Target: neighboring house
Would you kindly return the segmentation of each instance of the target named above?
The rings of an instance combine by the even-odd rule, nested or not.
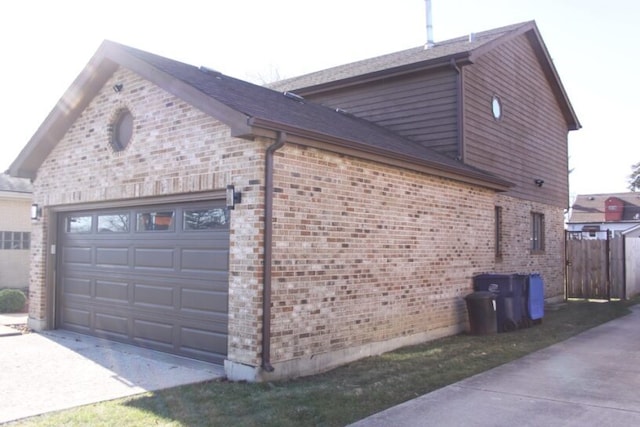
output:
[[[29,179],[15,178],[5,174],[0,174],[0,289],[5,288],[27,289],[29,281],[30,245],[31,227],[30,213],[32,201],[32,187]]]
[[[612,235],[619,235],[628,230],[640,225],[640,193],[630,192],[626,193],[596,194],[578,195],[571,208],[570,217],[567,223],[567,230],[571,232],[581,232],[582,238],[601,239],[606,239],[608,230]]]
[[[11,174],[34,179],[34,201],[45,209],[34,230],[29,324],[33,329],[62,328],[221,363],[230,379],[267,380],[319,372],[362,357],[462,331],[468,321],[463,297],[471,291],[473,275],[489,272],[542,273],[547,298],[563,298],[563,211],[568,205],[567,132],[580,127],[534,23],[530,22],[475,35],[475,40],[459,39],[350,65],[283,84],[295,93],[276,91],[111,42],[105,42],[11,166]]]

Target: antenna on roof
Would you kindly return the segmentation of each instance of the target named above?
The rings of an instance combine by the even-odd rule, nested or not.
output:
[[[426,49],[432,48],[434,46],[433,33],[432,17],[431,4],[431,0],[425,0],[426,18],[427,42],[424,47]]]

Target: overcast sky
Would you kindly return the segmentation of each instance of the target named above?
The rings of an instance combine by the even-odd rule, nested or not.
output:
[[[0,147],[0,170],[5,171],[103,41],[107,39],[198,66],[204,65],[235,77],[259,83],[278,77],[286,78],[336,65],[421,45],[426,41],[425,0],[207,0],[126,0],[95,1],[77,0],[14,0],[0,2],[0,50],[2,57],[0,75],[3,86],[3,101],[0,105],[2,136]],[[569,135],[572,194],[626,192],[632,163],[640,162],[640,146],[634,126],[640,119],[640,88],[636,76],[640,67],[638,24],[640,20],[640,0],[431,0],[435,42],[514,23],[535,20],[583,127]]]

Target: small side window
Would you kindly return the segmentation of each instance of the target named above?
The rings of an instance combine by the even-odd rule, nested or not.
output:
[[[503,228],[502,221],[503,223],[502,214],[502,207],[498,206],[495,206],[494,217],[495,215],[495,228],[494,232],[495,234],[494,238],[495,244],[495,258],[502,258],[502,226]]]
[[[531,215],[532,223],[531,248],[532,252],[543,252],[545,248],[544,236],[545,234],[545,224],[544,215],[540,213],[534,212]]]

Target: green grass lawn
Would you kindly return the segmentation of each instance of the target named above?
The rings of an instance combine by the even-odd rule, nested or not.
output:
[[[638,301],[621,301],[612,303],[570,302],[546,312],[543,324],[513,332],[484,336],[457,335],[402,349],[379,356],[365,359],[323,374],[289,381],[255,384],[216,381],[180,387],[82,407],[23,420],[9,425],[30,426],[276,426],[343,426],[389,407],[505,363],[570,337],[597,325],[628,313],[628,307]]]

